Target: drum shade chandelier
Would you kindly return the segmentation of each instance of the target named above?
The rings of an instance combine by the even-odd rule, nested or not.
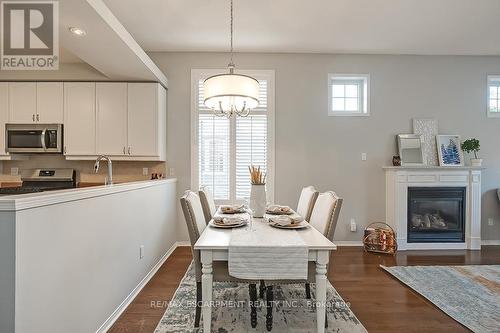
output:
[[[233,62],[233,0],[230,0],[230,49],[231,59],[228,65],[229,73],[218,74],[207,78],[204,82],[204,103],[208,108],[212,109],[215,115],[229,118],[234,115],[242,117],[248,116],[251,109],[256,108],[259,104],[259,82],[254,78],[250,76],[234,73],[235,66]]]

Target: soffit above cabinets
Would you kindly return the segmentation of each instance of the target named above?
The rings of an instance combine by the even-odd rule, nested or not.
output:
[[[60,44],[67,54],[74,55],[71,59],[79,58],[103,74],[111,80],[122,81],[156,81],[161,83],[164,87],[168,87],[167,78],[106,6],[102,0],[65,0],[59,2]],[[69,31],[69,27],[77,27],[86,31],[86,36],[77,36]]]

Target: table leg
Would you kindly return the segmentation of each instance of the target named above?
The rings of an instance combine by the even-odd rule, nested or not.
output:
[[[324,333],[325,329],[326,301],[326,293],[327,271],[326,266],[328,262],[329,256],[329,251],[318,251],[316,263],[316,301],[317,323],[317,333]]]
[[[201,250],[202,274],[202,302],[203,324],[203,332],[211,333],[211,317],[212,293],[212,285],[213,281],[212,268],[212,252],[209,250]]]

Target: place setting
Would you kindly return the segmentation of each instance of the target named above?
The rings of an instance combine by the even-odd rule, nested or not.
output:
[[[251,216],[246,205],[221,205],[217,210],[212,219],[209,223],[210,226],[217,228],[234,228],[241,227],[245,226],[250,223]]]
[[[270,226],[275,228],[284,229],[303,229],[309,227],[309,223],[301,216],[288,206],[275,205],[269,205],[266,209],[266,214],[265,219]]]

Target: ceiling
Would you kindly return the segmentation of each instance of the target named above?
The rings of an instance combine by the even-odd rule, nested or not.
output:
[[[235,50],[239,52],[341,53],[384,54],[488,55],[500,55],[500,0],[261,0],[234,0],[235,20]],[[227,51],[229,38],[229,0],[110,0],[104,0],[105,3],[140,45],[147,51]]]

